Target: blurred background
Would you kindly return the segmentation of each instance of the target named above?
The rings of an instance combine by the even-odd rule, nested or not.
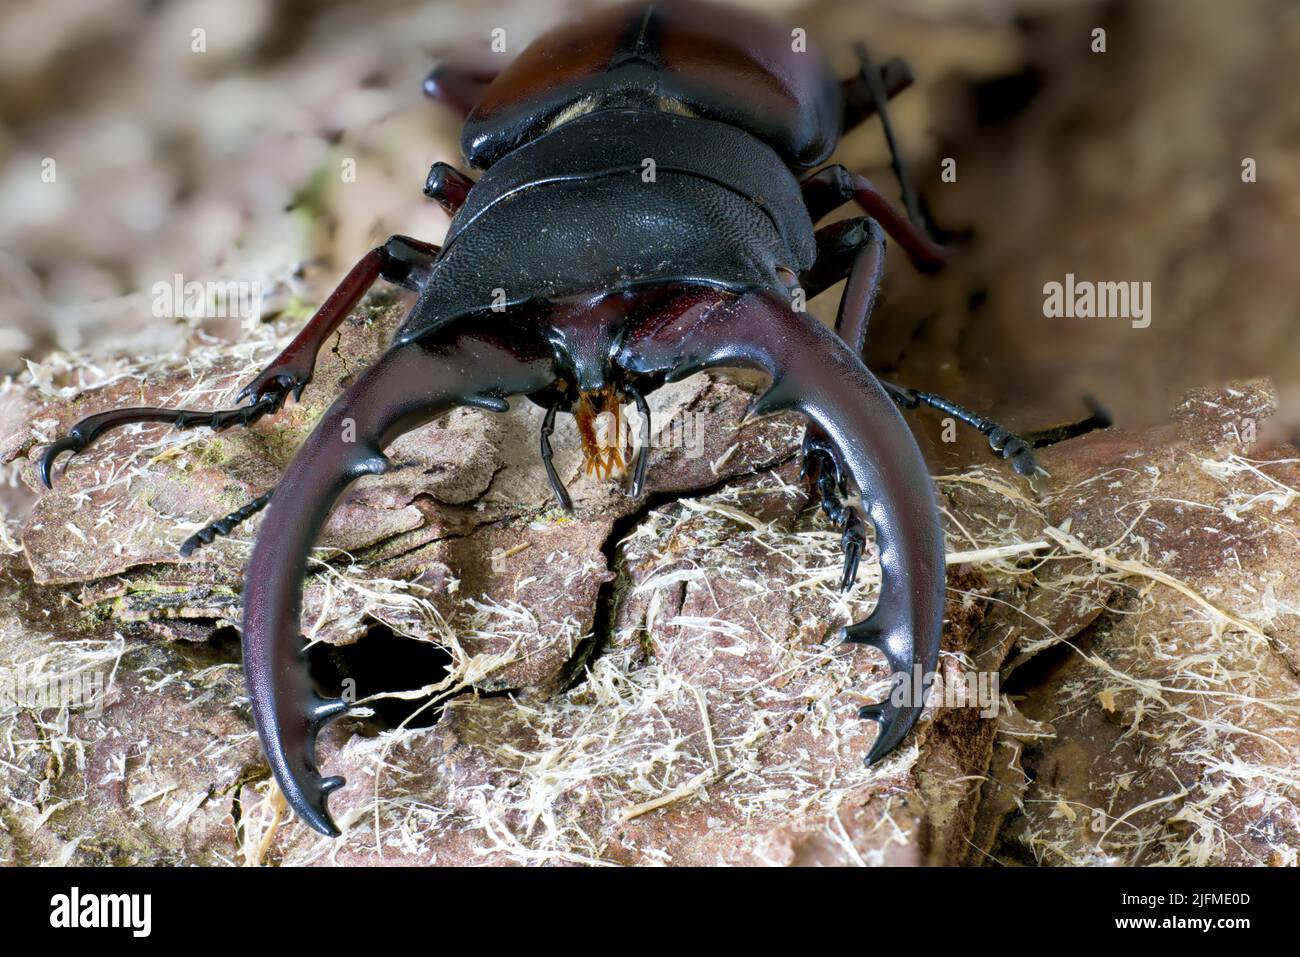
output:
[[[1082,418],[1093,396],[1124,426],[1158,421],[1188,388],[1264,374],[1286,388],[1300,381],[1300,288],[1295,261],[1300,245],[1300,7],[1294,0],[1112,0],[846,0],[807,3],[749,2],[808,29],[846,76],[854,66],[850,43],[864,39],[879,62],[898,55],[910,61],[918,80],[891,108],[908,165],[935,219],[958,250],[955,265],[938,278],[921,278],[895,253],[867,355],[874,369],[896,382],[943,393],[1024,431]],[[0,18],[0,376],[61,350],[78,354],[68,385],[109,374],[113,357],[183,353],[194,341],[238,338],[241,319],[156,318],[151,307],[156,282],[229,280],[262,284],[261,320],[294,329],[362,253],[394,231],[439,241],[449,220],[420,190],[431,162],[459,162],[457,119],[421,95],[420,80],[439,58],[484,58],[493,28],[507,30],[508,54],[585,3],[421,2],[358,3],[317,0],[5,0]],[[1126,320],[1045,318],[1042,287],[1069,274],[1083,280],[1152,283],[1151,323],[1140,330]],[[846,138],[834,159],[863,171],[896,196],[879,123],[870,122]],[[931,443],[930,454],[946,466],[979,450]],[[829,322],[838,297],[828,292],[812,308]],[[933,440],[938,419],[921,416],[915,427]],[[955,159],[955,182],[939,178],[943,159]],[[1256,181],[1242,182],[1247,159]]]

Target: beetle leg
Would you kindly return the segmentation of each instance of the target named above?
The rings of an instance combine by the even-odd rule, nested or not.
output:
[[[974,412],[933,393],[902,387],[886,382],[881,383],[900,406],[907,409],[914,409],[923,404],[945,413],[977,430],[988,438],[990,447],[996,454],[1009,461],[1016,472],[1024,476],[1033,476],[1038,468],[1029,444],[1025,440],[994,422]]]
[[[217,431],[236,425],[247,426],[278,411],[290,393],[297,399],[313,374],[316,355],[378,277],[414,289],[422,287],[440,247],[403,236],[393,236],[383,245],[372,250],[357,263],[288,346],[241,391],[235,401],[250,403],[235,409],[215,411],[136,407],[99,413],[80,420],[70,428],[67,436],[47,447],[38,464],[39,475],[44,484],[51,488],[53,463],[65,450],[77,455],[103,433],[125,425],[144,422],[170,424],[181,430],[203,425]]]
[[[1088,395],[1082,399],[1090,414],[1081,420],[1024,433],[1020,438],[1034,448],[1058,443],[1083,435],[1095,430],[1110,428],[1113,424],[1112,416],[1097,400]]]
[[[845,504],[847,485],[843,468],[833,445],[824,438],[820,430],[810,425],[804,439],[800,479],[810,479],[820,495],[822,510],[830,521],[842,530],[841,546],[844,553],[844,564],[840,591],[847,592],[852,588],[865,544],[865,526],[856,510]]]
[[[816,221],[849,201],[854,201],[868,215],[879,222],[886,233],[898,242],[918,270],[927,273],[936,271],[946,264],[948,253],[894,208],[889,201],[866,177],[851,172],[838,163],[815,172],[801,182],[803,198],[812,219]]]
[[[288,346],[239,393],[237,402],[250,397],[255,400],[270,392],[291,392],[297,400],[313,375],[316,356],[378,278],[414,291],[422,289],[440,249],[437,245],[395,234],[382,245],[371,250],[354,266]]]
[[[865,345],[868,324],[882,275],[886,240],[878,223],[867,217],[838,221],[816,231],[817,260],[800,278],[800,285],[809,300],[847,275],[852,277],[841,301],[835,325],[836,332],[860,355]],[[935,394],[904,388],[882,381],[884,387],[901,407],[911,410],[923,404],[938,409],[975,428],[987,437],[994,452],[1012,463],[1013,468],[1021,475],[1033,475],[1037,468],[1028,442],[1000,425]],[[818,463],[807,463],[808,446],[805,442],[805,468],[815,479]],[[816,438],[817,432],[810,426],[808,438]]]
[[[867,217],[833,224],[818,232],[819,261],[808,271],[814,281],[828,280],[826,286],[846,276],[848,280],[841,296],[834,327],[836,332],[855,354],[861,357],[865,345],[869,322],[879,291],[883,275],[886,248],[885,239],[879,224]],[[820,269],[827,262],[840,267],[839,275],[821,273]]]
[[[865,251],[875,248],[873,254],[878,261],[874,267],[878,270],[882,267],[885,250],[885,238],[879,224],[868,217],[856,217],[831,223],[815,231],[816,257],[812,266],[800,274],[798,286],[802,289],[806,300],[811,300],[849,275],[854,265]],[[842,334],[852,348],[856,341],[865,343],[865,324],[856,338]]]
[[[267,760],[288,802],[305,823],[324,834],[339,834],[325,807],[327,794],[344,783],[340,777],[321,778],[315,760],[315,738],[324,723],[348,709],[342,700],[325,700],[314,694],[302,656],[301,593],[309,553],[337,498],[357,477],[385,472],[389,464],[382,450],[402,434],[460,405],[499,411],[507,410],[506,395],[540,392],[555,382],[554,361],[548,346],[516,318],[498,334],[484,327],[482,317],[442,330],[435,341],[419,340],[393,348],[361,375],[324,415],[289,467],[271,501],[248,565],[244,593],[243,634],[244,665],[254,717]]]
[[[834,223],[817,232],[818,260],[801,281],[810,297],[846,275],[849,279],[840,301],[834,330],[859,358],[865,343],[868,321],[878,294],[884,266],[885,242],[880,226],[868,217]],[[841,582],[842,591],[848,591],[852,587],[865,543],[865,528],[856,511],[843,505],[846,491],[842,465],[833,446],[817,423],[810,423],[806,429],[802,453],[801,477],[809,479],[820,495],[822,508],[829,520],[843,531],[844,570]]]
[[[800,410],[822,429],[861,495],[865,511],[875,526],[883,582],[876,607],[866,620],[846,627],[841,634],[846,641],[871,644],[883,651],[892,669],[910,678],[914,667],[921,671],[921,689],[927,689],[937,665],[944,606],[944,545],[933,489],[923,458],[895,403],[848,345],[808,314],[794,312],[778,293],[762,292],[717,302],[685,299],[683,309],[638,324],[626,333],[617,363],[632,372],[664,373],[670,382],[707,368],[739,365],[768,372],[773,382],[753,408],[760,415],[790,409]],[[912,682],[903,680],[887,700],[859,712],[880,722],[880,732],[866,759],[873,763],[895,748],[918,719],[924,703],[911,695]]]
[[[217,432],[236,425],[247,426],[276,411],[284,400],[284,394],[267,393],[251,404],[230,410],[202,411],[145,407],[135,407],[98,413],[82,419],[69,429],[68,435],[46,448],[37,465],[38,475],[47,488],[52,487],[52,468],[55,461],[63,452],[71,451],[75,456],[106,431],[134,423],[166,423],[183,430],[203,425]]]

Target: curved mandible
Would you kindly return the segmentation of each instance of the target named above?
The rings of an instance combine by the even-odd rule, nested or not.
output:
[[[356,477],[384,472],[389,464],[382,450],[400,435],[461,404],[504,412],[507,395],[537,391],[551,385],[555,377],[549,353],[518,327],[502,339],[483,333],[443,334],[435,344],[414,342],[391,349],[333,404],[299,451],[272,498],[246,572],[242,636],[245,673],[257,729],[270,766],[290,806],[312,828],[331,837],[340,834],[327,811],[327,795],[345,782],[339,777],[322,778],[315,762],[315,737],[326,722],[348,710],[345,701],[323,699],[313,691],[302,653],[301,600],[308,555],[337,498]]]
[[[937,665],[943,621],[945,584],[944,541],[932,483],[923,456],[891,397],[841,338],[807,314],[794,312],[776,293],[760,292],[729,300],[691,304],[675,315],[655,318],[628,332],[618,362],[633,372],[666,373],[670,382],[711,367],[738,366],[759,369],[772,376],[771,386],[754,405],[753,414],[763,415],[794,408],[811,418],[839,451],[875,527],[882,574],[881,594],[870,617],[841,630],[844,641],[870,644],[882,650],[895,674],[894,691],[886,701],[861,708],[859,716],[880,721],[880,732],[866,759],[872,764],[895,748],[917,721]],[[915,700],[913,671],[921,669],[921,700]]]

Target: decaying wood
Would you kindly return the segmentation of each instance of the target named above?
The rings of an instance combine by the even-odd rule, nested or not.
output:
[[[856,706],[885,692],[888,672],[872,650],[834,644],[835,627],[868,611],[879,577],[869,562],[848,597],[838,595],[838,534],[821,519],[796,478],[800,423],[783,417],[737,427],[752,396],[746,383],[698,377],[655,396],[656,418],[690,420],[702,445],[654,450],[647,499],[631,502],[615,484],[584,477],[571,421],[556,432],[558,463],[578,506],[571,517],[554,508],[535,449],[540,412],[521,404],[505,416],[460,411],[397,442],[392,474],[359,482],[328,525],[304,599],[311,640],[343,647],[384,625],[368,656],[404,640],[446,648],[448,666],[414,678],[425,706],[419,728],[357,717],[333,725],[321,740],[321,761],[350,782],[333,800],[345,839],[330,843],[283,816],[252,729],[237,659],[240,576],[257,523],[183,561],[175,548],[201,524],[267,489],[335,391],[383,346],[402,304],[375,296],[350,320],[300,404],[246,432],[180,433],[155,428],[114,436],[77,458],[22,523],[7,523],[0,566],[0,665],[35,687],[52,675],[103,675],[101,694],[72,708],[8,700],[2,705],[0,858],[13,862],[868,863],[1294,862],[1300,838],[1295,799],[1300,741],[1298,553],[1300,458],[1293,449],[1256,452],[1242,444],[1240,422],[1266,418],[1275,399],[1263,383],[1190,395],[1167,424],[1146,433],[1098,432],[1042,451],[1046,473],[1027,483],[996,463],[938,478],[951,561],[942,678],[956,686],[973,670],[1002,678],[996,718],[969,707],[934,706],[904,748],[875,769],[862,767],[874,727],[855,718]],[[177,363],[121,371],[110,385],[60,391],[53,363],[12,384],[2,398],[3,455],[33,489],[32,452],[76,417],[123,401],[225,403],[274,347],[269,326],[252,347],[214,348]]]

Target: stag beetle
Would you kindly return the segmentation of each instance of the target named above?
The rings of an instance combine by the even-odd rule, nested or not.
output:
[[[286,349],[240,392],[236,408],[213,412],[151,408],[122,409],[89,416],[43,452],[38,473],[48,487],[52,463],[63,451],[79,452],[107,429],[140,421],[223,429],[275,413],[310,381],[317,352],[379,277],[419,293],[388,351],[327,410],[275,489],[189,538],[184,555],[268,507],[247,568],[243,609],[243,661],[254,717],[266,756],[289,804],[307,824],[326,835],[338,835],[326,798],[345,781],[318,773],[314,744],[320,727],[349,708],[314,692],[302,654],[300,607],[308,554],[335,501],[354,479],[386,471],[385,449],[395,438],[459,406],[505,412],[509,396],[524,396],[545,408],[540,455],[560,505],[573,506],[550,460],[556,411],[574,408],[588,464],[604,476],[622,463],[593,439],[592,418],[630,399],[640,411],[642,437],[630,468],[630,493],[640,495],[647,468],[648,391],[701,370],[745,366],[771,377],[752,414],[797,410],[808,418],[802,469],[832,521],[843,530],[843,586],[854,581],[864,541],[863,511],[874,524],[883,581],[877,606],[867,619],[842,629],[842,639],[879,647],[896,673],[935,672],[944,606],[944,546],[934,494],[921,453],[897,407],[935,406],[980,430],[1022,475],[1036,469],[1026,443],[993,423],[935,395],[879,382],[860,357],[883,266],[887,233],[923,272],[942,267],[946,251],[930,238],[900,166],[884,106],[912,81],[906,63],[874,66],[859,43],[857,74],[838,82],[823,56],[793,39],[799,32],[747,12],[687,0],[607,8],[540,37],[500,72],[443,64],[425,79],[425,91],[464,117],[462,150],[478,181],[444,163],[434,164],[423,190],[453,217],[442,246],[396,235],[361,258]],[[798,178],[827,159],[842,134],[873,114],[882,118],[908,214],[899,213],[867,179],[835,164]],[[880,724],[868,764],[897,746],[918,719],[924,701],[892,698],[859,711]],[[834,332],[794,305],[847,277]],[[868,215],[815,229],[813,224],[851,201]]]

